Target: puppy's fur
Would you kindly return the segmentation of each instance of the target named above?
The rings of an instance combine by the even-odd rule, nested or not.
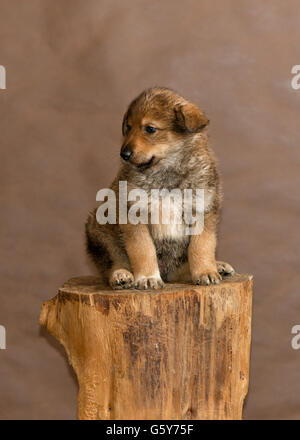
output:
[[[86,224],[87,249],[100,272],[114,289],[135,287],[139,289],[158,288],[163,286],[163,281],[191,281],[196,284],[218,284],[223,274],[233,274],[233,269],[229,264],[215,261],[216,233],[221,201],[221,191],[219,175],[214,154],[208,144],[206,129],[209,120],[198,107],[168,88],[153,88],[144,91],[131,103],[124,117],[122,129],[124,139],[120,154],[124,157],[120,170],[111,187],[115,192],[118,200],[118,181],[127,181],[128,189],[139,188],[145,190],[150,196],[151,189],[189,189],[204,188],[205,199],[204,229],[200,235],[185,235],[186,225],[144,224],[112,224],[100,225],[96,219],[96,209],[89,217]]]

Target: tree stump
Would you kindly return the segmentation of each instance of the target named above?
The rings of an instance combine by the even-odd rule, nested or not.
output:
[[[169,284],[160,291],[112,290],[98,278],[89,276],[74,278],[64,284],[55,298],[44,303],[41,311],[40,322],[65,347],[69,360],[75,371],[79,382],[78,419],[103,419],[107,420],[138,419],[167,420],[182,419],[241,419],[243,403],[248,388],[251,328],[252,277],[248,275],[235,275],[224,280],[220,285],[206,286],[196,286],[188,284]]]

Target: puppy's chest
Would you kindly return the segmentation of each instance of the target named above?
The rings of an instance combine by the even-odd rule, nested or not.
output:
[[[182,224],[150,224],[149,227],[152,236],[154,240],[165,240],[163,239],[179,240],[186,239],[187,234],[186,233],[186,226],[183,222]]]
[[[148,205],[149,221],[149,229],[154,240],[162,240],[166,239],[175,240],[182,240],[186,241],[189,236],[189,227],[196,223],[204,221],[204,213],[208,212],[211,208],[214,194],[209,190],[204,190],[200,203],[195,203],[195,199],[186,200],[182,197],[176,198],[174,199],[166,197],[152,203],[151,202],[151,198]]]
[[[158,241],[165,240],[181,240],[186,238],[186,225],[183,218],[182,206],[178,203],[174,203],[166,204],[162,201],[158,203],[149,204],[150,220],[149,224],[149,228],[153,239]]]
[[[181,240],[185,238],[186,236],[186,231],[185,233],[186,226],[184,225],[178,225],[174,224],[168,225],[158,224],[160,225],[150,225],[150,229],[152,237],[156,240],[165,240],[163,239],[172,240]]]

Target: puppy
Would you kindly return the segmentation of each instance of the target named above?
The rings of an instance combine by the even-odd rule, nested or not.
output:
[[[206,128],[209,121],[197,105],[186,100],[178,94],[168,88],[152,88],[142,92],[129,106],[124,116],[122,127],[123,141],[120,154],[122,159],[122,164],[118,174],[111,187],[115,191],[117,203],[119,199],[119,181],[127,181],[128,191],[135,188],[143,189],[149,196],[147,203],[151,204],[150,193],[152,189],[204,189],[204,220],[201,232],[192,235],[186,234],[186,226],[184,218],[181,224],[163,224],[160,214],[158,224],[142,224],[122,223],[112,224],[99,224],[96,217],[96,210],[89,215],[86,226],[87,250],[103,277],[113,289],[126,289],[134,287],[138,289],[157,289],[164,286],[164,281],[174,282],[187,281],[202,285],[218,284],[224,275],[232,274],[234,270],[228,263],[216,262],[215,255],[217,239],[216,235],[220,209],[221,197],[220,179],[214,154],[208,144]],[[127,209],[131,208],[129,201]]]

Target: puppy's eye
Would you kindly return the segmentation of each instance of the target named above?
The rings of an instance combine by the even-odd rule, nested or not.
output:
[[[146,126],[145,128],[145,132],[149,134],[152,134],[156,132],[157,130],[158,129],[152,126]]]
[[[131,126],[127,124],[126,127],[126,132],[128,133],[131,129],[132,127]]]

